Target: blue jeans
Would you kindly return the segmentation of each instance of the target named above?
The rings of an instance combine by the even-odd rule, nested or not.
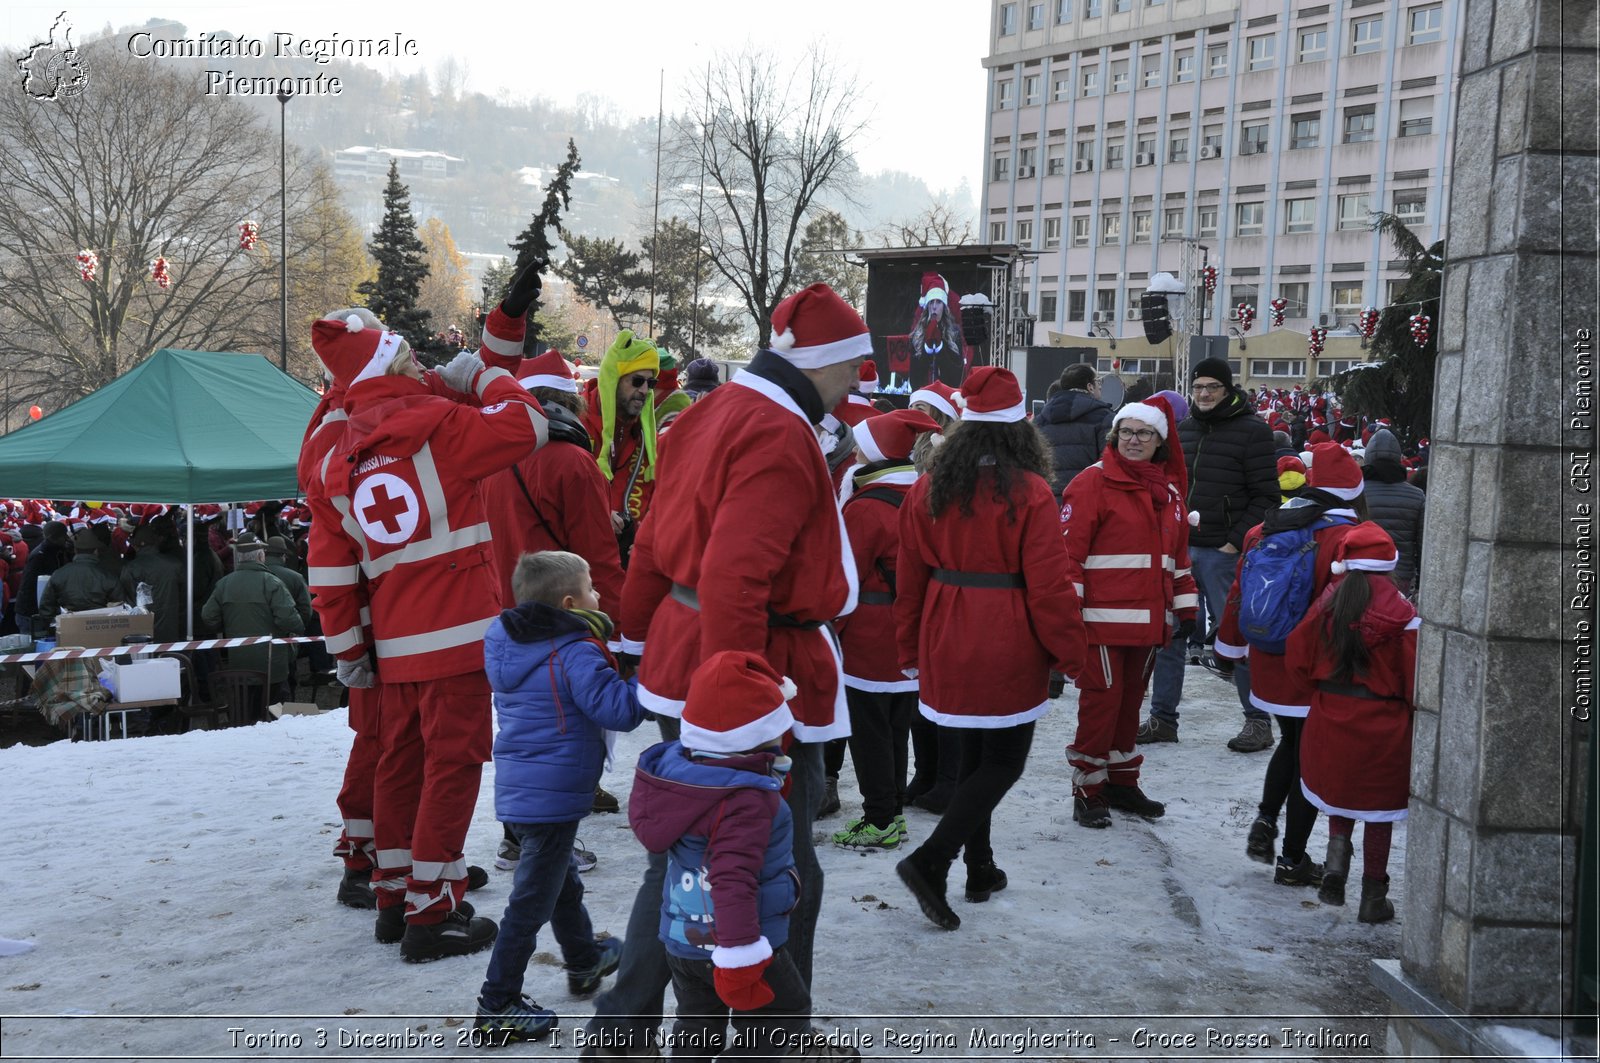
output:
[[[521,846],[510,895],[480,993],[481,1004],[493,1011],[521,996],[526,969],[534,951],[538,930],[549,922],[568,970],[593,968],[601,959],[590,918],[582,902],[584,891],[573,848],[579,821],[551,824],[507,824]]]
[[[1208,643],[1215,637],[1235,575],[1239,555],[1212,548],[1190,546],[1192,571],[1211,629],[1206,634]],[[1179,717],[1178,708],[1183,692],[1187,647],[1184,640],[1174,640],[1157,654],[1151,686],[1151,716],[1177,725]],[[1245,718],[1271,719],[1267,714],[1250,703],[1249,667],[1246,661],[1238,661],[1235,670],[1235,686]]]

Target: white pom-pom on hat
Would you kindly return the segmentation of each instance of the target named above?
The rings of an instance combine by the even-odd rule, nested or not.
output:
[[[953,401],[958,408],[962,410],[966,409],[968,404],[964,395],[959,390],[952,395]]]
[[[1192,527],[1198,527],[1200,524],[1201,516],[1197,510],[1190,510],[1187,515],[1188,524]]]
[[[790,700],[794,698],[798,695],[798,688],[791,678],[785,676],[780,684],[779,689],[785,700]]]
[[[794,348],[796,340],[792,329],[785,329],[782,333],[774,334],[771,338],[769,346],[776,351],[787,351]]]
[[[1347,564],[1343,561],[1335,561],[1330,565],[1330,569],[1333,575],[1343,575],[1347,570]]]
[[[348,331],[353,333],[362,331],[365,326],[361,318],[355,314],[351,314],[346,317],[345,324]]]

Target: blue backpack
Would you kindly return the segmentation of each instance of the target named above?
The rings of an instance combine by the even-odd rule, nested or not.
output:
[[[1317,552],[1316,531],[1339,524],[1353,524],[1348,518],[1321,516],[1305,527],[1266,534],[1245,556],[1240,574],[1239,629],[1246,642],[1254,648],[1280,655],[1284,653],[1287,639],[1309,609],[1315,582],[1315,567]]]

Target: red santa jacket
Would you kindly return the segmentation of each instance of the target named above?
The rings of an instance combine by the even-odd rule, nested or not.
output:
[[[809,383],[777,355],[764,351],[731,382],[702,399],[673,428],[661,453],[660,496],[638,535],[625,583],[621,626],[625,651],[643,654],[638,698],[650,711],[680,716],[692,672],[709,654],[739,648],[764,655],[775,670],[793,679],[800,691],[791,702],[797,739],[820,742],[850,734],[838,646],[824,624],[855,609],[858,586],[844,527],[817,436],[803,404]],[[692,592],[699,608],[684,603]]]
[[[312,498],[314,518],[309,563],[329,651],[342,659],[355,660],[368,648],[360,611],[370,602],[372,647],[384,682],[419,682],[482,669],[482,636],[499,602],[486,522],[476,484],[545,441],[548,428],[537,402],[504,369],[492,368],[479,374],[475,393],[486,405],[479,409],[431,394],[428,385],[397,375],[357,382],[346,394],[349,422],[323,461],[322,498]]]
[[[1238,621],[1240,594],[1238,575],[1245,554],[1259,542],[1263,534],[1263,525],[1257,525],[1246,533],[1233,582],[1213,646],[1216,655],[1234,659],[1247,658],[1250,666],[1251,703],[1264,711],[1275,715],[1304,718],[1309,710],[1311,691],[1297,680],[1290,670],[1285,657],[1249,645],[1241,634]],[[1323,592],[1332,577],[1330,566],[1334,556],[1334,549],[1354,524],[1339,524],[1317,530],[1314,535],[1317,545],[1312,602]],[[1335,508],[1324,511],[1327,516],[1344,517],[1354,522],[1358,519],[1353,509]]]
[[[634,476],[635,464],[640,458],[642,428],[639,420],[633,420],[623,433],[621,442],[612,456],[613,477],[608,486],[610,511],[627,514],[639,522],[648,513],[659,476],[659,467],[656,479],[646,479],[642,467],[639,476]],[[614,444],[614,439],[608,439],[604,430],[596,377],[584,383],[586,412],[582,420],[591,440],[594,458],[600,454],[600,448]],[[660,454],[658,441],[658,467]]]
[[[543,448],[481,482],[480,489],[493,538],[499,596],[502,605],[509,609],[517,604],[511,590],[511,579],[518,559],[523,553],[550,550],[571,551],[588,561],[603,612],[614,613],[620,611],[623,580],[618,543],[612,528],[607,484],[591,453],[580,446],[559,442]]]
[[[1049,711],[1048,674],[1052,666],[1073,677],[1081,670],[1086,652],[1085,633],[1053,492],[1042,477],[1029,473],[1012,487],[1018,515],[1008,520],[1005,502],[995,500],[992,479],[980,476],[968,517],[954,507],[936,519],[928,513],[929,477],[912,486],[900,511],[895,614],[901,668],[919,670],[922,715],[937,723],[961,727],[996,728],[1031,722]],[[1024,585],[1012,587],[958,585],[975,574],[1016,578]]]
[[[1159,646],[1170,641],[1173,619],[1193,619],[1199,603],[1190,567],[1187,520],[1181,488],[1169,481],[1169,504],[1158,509],[1148,487],[1132,479],[1113,461],[1102,459],[1072,479],[1064,492],[1060,519],[1080,598],[1088,643],[1111,646]]]
[[[902,501],[917,477],[915,470],[910,465],[881,470],[856,480],[853,493],[841,507],[860,588],[858,608],[835,624],[844,659],[845,686],[875,693],[918,690],[918,680],[908,679],[900,669],[893,609],[894,575],[898,552],[900,507],[876,494],[886,491]]]

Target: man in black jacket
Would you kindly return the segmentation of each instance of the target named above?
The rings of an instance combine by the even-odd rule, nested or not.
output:
[[[1113,415],[1111,407],[1101,399],[1095,366],[1088,364],[1078,364],[1066,368],[1060,379],[1060,390],[1048,399],[1034,422],[1050,444],[1053,461],[1053,480],[1051,486],[1059,503],[1066,485],[1081,471],[1098,461],[1107,442]]]
[[[1374,432],[1368,442],[1363,459],[1364,492],[1371,520],[1377,522],[1392,538],[1398,550],[1398,562],[1392,576],[1396,585],[1406,597],[1414,598],[1416,594],[1426,497],[1422,490],[1407,482],[1399,442],[1391,431],[1385,428]]]
[[[1244,535],[1280,502],[1273,432],[1253,411],[1244,393],[1234,385],[1232,370],[1225,360],[1208,357],[1191,369],[1191,414],[1178,425],[1189,481],[1187,504],[1191,524],[1189,547],[1193,574],[1206,609],[1208,641],[1213,638],[1234,578]],[[1138,731],[1138,742],[1178,741],[1178,706],[1182,696],[1186,647],[1176,639],[1157,655],[1152,683],[1151,714]],[[1229,748],[1241,752],[1263,751],[1273,745],[1270,715],[1250,703],[1248,666],[1235,668],[1234,678],[1245,718],[1241,732],[1227,743]]]

